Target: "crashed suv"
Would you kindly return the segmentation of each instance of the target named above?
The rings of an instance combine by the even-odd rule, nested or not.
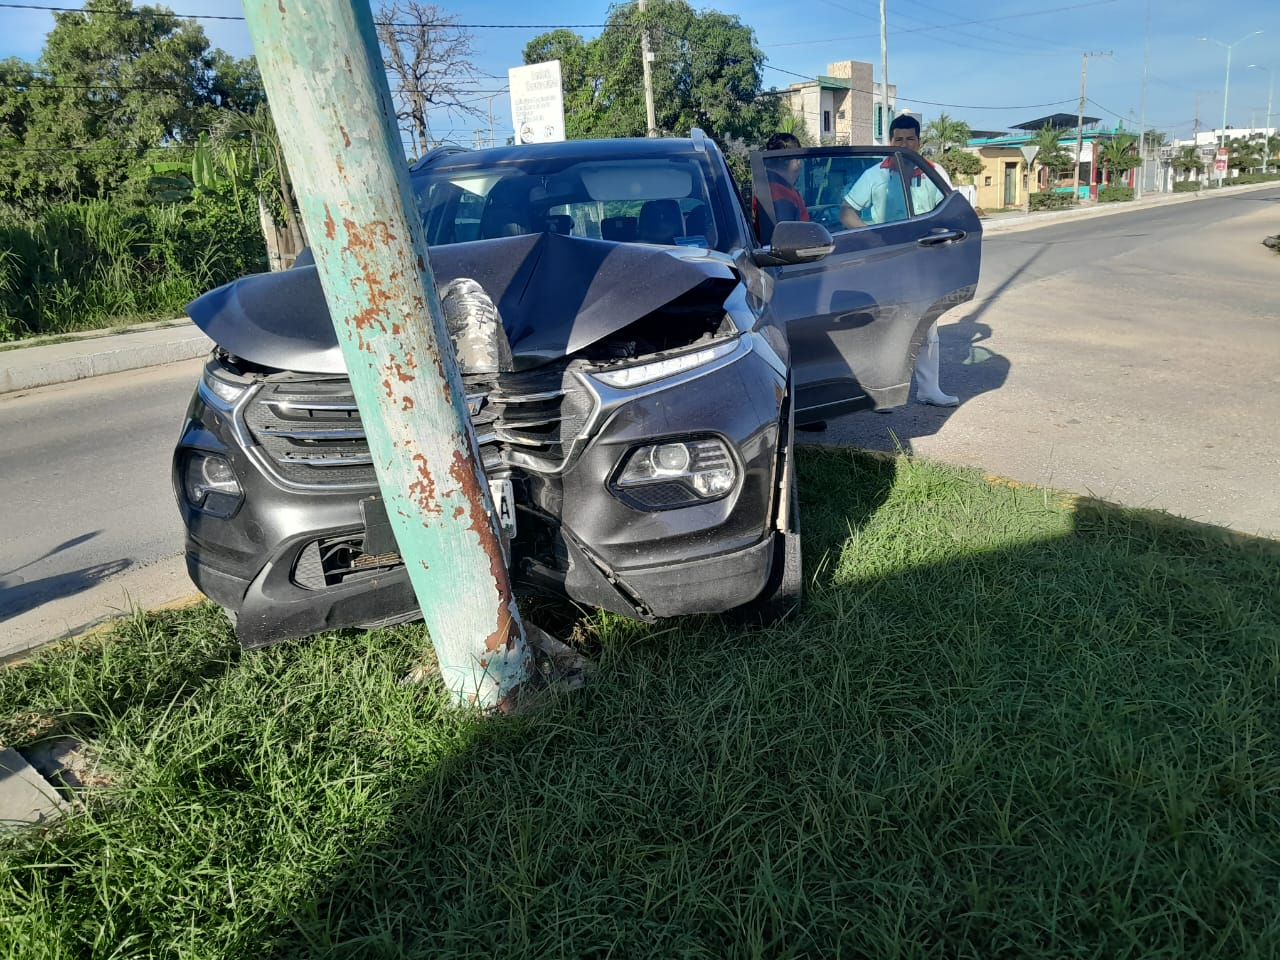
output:
[[[578,141],[473,151],[436,149],[412,167],[410,176],[438,291],[463,300],[444,304],[493,501],[509,540],[511,573],[518,592],[554,594],[642,619],[792,603],[800,593],[800,554],[792,448],[796,424],[906,401],[913,360],[930,326],[945,310],[972,297],[980,263],[980,225],[970,206],[913,152],[889,148],[817,148],[752,156],[755,203],[749,214],[716,144],[695,131],[692,139]],[[287,271],[243,278],[194,300],[187,312],[216,345],[197,385],[173,459],[173,483],[185,527],[187,568],[195,584],[233,616],[242,645],[253,647],[334,627],[383,625],[417,617],[419,609],[382,505],[363,428],[314,265],[303,260]],[[897,173],[903,214],[895,221],[847,227],[840,216],[842,197],[870,169]],[[776,223],[768,178],[779,163],[789,163],[807,220]],[[935,207],[913,209],[922,192],[900,186],[921,175],[937,182]]]

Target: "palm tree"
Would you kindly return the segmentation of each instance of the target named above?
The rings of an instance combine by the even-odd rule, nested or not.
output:
[[[1240,174],[1248,173],[1253,169],[1262,165],[1264,145],[1259,141],[1243,138],[1233,138],[1228,143],[1228,148],[1231,167],[1235,168]]]
[[[797,137],[802,146],[814,146],[805,124],[803,116],[783,103],[776,127],[776,132],[792,134]]]
[[[947,113],[940,113],[937,117],[926,125],[921,133],[923,143],[934,148],[936,154],[941,155],[951,148],[966,146],[972,135],[970,125],[963,121],[951,118]]]
[[[1116,172],[1122,173],[1139,165],[1141,161],[1136,152],[1137,139],[1133,134],[1122,133],[1115,136],[1101,147],[1100,154],[1101,165],[1105,168],[1107,185],[1111,185]]]
[[[1199,173],[1203,167],[1203,162],[1200,158],[1198,148],[1194,146],[1183,146],[1173,158],[1171,164],[1176,173],[1183,174],[1183,180],[1189,180],[1192,173]]]
[[[233,110],[220,111],[210,130],[210,141],[216,152],[229,150],[236,139],[247,136],[251,142],[254,156],[260,160],[262,153],[266,154],[274,176],[272,182],[275,206],[283,212],[292,253],[299,253],[306,244],[282,147],[269,108],[266,104],[259,104],[252,113]],[[259,208],[272,207],[267,198],[259,194]]]
[[[1066,132],[1064,128],[1046,126],[1039,129],[1029,141],[1027,145],[1039,147],[1035,161],[1043,169],[1048,171],[1047,181],[1053,179],[1071,166],[1072,162],[1069,152],[1060,144],[1060,139]],[[1045,185],[1041,185],[1038,189],[1043,190]]]

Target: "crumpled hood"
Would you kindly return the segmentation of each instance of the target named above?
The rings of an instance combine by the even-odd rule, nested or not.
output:
[[[541,233],[431,248],[430,261],[438,288],[462,276],[478,281],[498,307],[517,368],[527,368],[571,354],[614,333],[703,284],[709,307],[722,305],[740,279],[731,265],[695,248],[666,248]],[[223,349],[254,364],[307,373],[340,374],[346,371],[315,266],[308,264],[280,272],[247,276],[208,292],[186,306],[195,324]]]

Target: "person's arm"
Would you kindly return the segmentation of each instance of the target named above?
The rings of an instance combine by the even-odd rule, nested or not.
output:
[[[849,229],[864,226],[863,211],[871,205],[874,192],[874,186],[880,172],[878,168],[865,170],[843,197],[839,217],[842,224]]]

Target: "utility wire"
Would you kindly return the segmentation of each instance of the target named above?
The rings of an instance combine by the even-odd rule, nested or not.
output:
[[[203,14],[187,14],[170,11],[144,10],[109,10],[1,2],[0,8],[36,10],[51,12],[86,13],[142,18],[170,17],[180,19],[195,19],[225,21],[245,21],[243,16]],[[416,22],[374,22],[380,26],[467,29],[588,29],[603,28],[608,25],[601,23],[569,24],[488,24],[441,22],[420,23]]]
[[[970,25],[978,25],[1013,19],[1039,16],[1117,3],[1121,0],[1090,0],[1088,2],[995,17],[973,19],[946,24],[907,28],[890,31],[890,35],[899,35],[926,32]],[[879,33],[849,36],[832,37],[810,40],[777,42],[764,46],[775,47],[809,45],[852,40],[875,39],[879,37]]]

